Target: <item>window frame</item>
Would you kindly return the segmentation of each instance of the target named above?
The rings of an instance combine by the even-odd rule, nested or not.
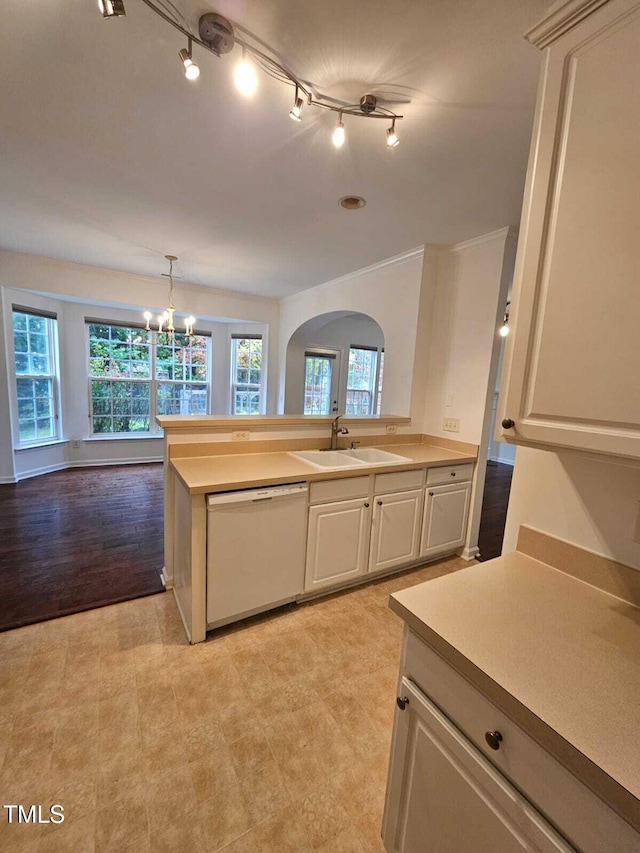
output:
[[[90,325],[99,325],[146,331],[144,324],[133,322],[107,320],[85,317],[85,345],[89,426],[88,435],[90,440],[136,439],[161,438],[165,433],[155,420],[158,416],[158,386],[162,384],[183,385],[206,385],[206,414],[210,414],[211,405],[212,355],[211,333],[195,330],[193,335],[205,338],[206,350],[206,365],[207,377],[205,381],[193,381],[157,378],[157,347],[164,345],[157,341],[158,331],[149,329],[149,378],[129,377],[116,378],[107,376],[101,377],[91,375],[90,332]],[[96,433],[93,428],[94,420],[92,384],[95,381],[139,383],[149,385],[149,430]],[[113,413],[109,417],[114,418]]]
[[[265,368],[265,343],[263,334],[245,333],[233,333],[230,337],[230,390],[229,413],[234,416],[241,417],[251,417],[262,414],[264,410]],[[243,340],[260,340],[261,346],[260,380],[258,384],[254,383],[237,383],[237,348],[238,342]],[[238,390],[250,393],[253,392],[258,394],[258,411],[250,414],[236,413],[235,408],[236,394]],[[251,355],[251,348],[249,354]]]
[[[374,373],[369,391],[370,397],[370,402],[368,415],[373,415],[380,414],[382,391],[380,383],[381,368],[384,355],[384,347],[365,346],[350,344],[347,361],[345,396],[345,414],[346,412],[347,398],[350,390],[353,391],[363,390],[349,387],[349,366],[350,354],[352,350],[356,350],[367,351],[376,353],[376,361]]]
[[[39,309],[21,305],[11,304],[11,349],[13,381],[12,386],[12,393],[15,404],[12,419],[14,438],[13,445],[16,450],[35,448],[58,443],[64,440],[62,432],[59,348],[58,318],[56,313],[45,309]],[[50,372],[45,374],[18,374],[16,368],[14,314],[21,314],[43,318],[46,322],[46,337]],[[18,379],[25,379],[33,382],[44,379],[51,382],[51,401],[52,409],[51,418],[54,428],[53,434],[45,437],[36,436],[32,439],[22,439],[20,432],[20,423],[18,385]],[[34,422],[38,422],[34,411]]]

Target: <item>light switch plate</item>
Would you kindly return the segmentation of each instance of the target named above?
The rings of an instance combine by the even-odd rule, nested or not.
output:
[[[250,439],[250,430],[234,430],[231,434],[232,440],[241,440],[246,441]]]
[[[454,406],[454,394],[449,392],[446,396],[445,403],[445,407],[449,408]]]
[[[453,418],[445,418],[443,424],[443,430],[458,433],[460,430],[460,420]]]

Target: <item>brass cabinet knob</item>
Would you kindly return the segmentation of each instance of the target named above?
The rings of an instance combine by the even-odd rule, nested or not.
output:
[[[429,494],[429,496],[433,497],[434,496],[434,492],[430,491]]]
[[[485,739],[490,748],[494,750],[499,750],[503,737],[501,733],[497,731],[487,731],[485,734]]]
[[[506,429],[511,429],[515,426],[515,422],[512,419],[508,418],[504,418],[501,423],[503,428]]]
[[[370,506],[369,502],[365,502],[364,505],[365,508],[368,508]]]

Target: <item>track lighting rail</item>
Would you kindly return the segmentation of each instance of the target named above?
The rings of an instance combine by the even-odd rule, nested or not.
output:
[[[238,44],[242,49],[244,58],[248,55],[261,70],[278,80],[295,88],[294,104],[289,114],[293,120],[302,121],[302,106],[312,106],[331,111],[339,114],[339,125],[344,140],[342,117],[346,115],[361,118],[382,119],[391,120],[391,126],[387,131],[387,147],[396,147],[399,141],[395,128],[395,122],[405,117],[378,104],[375,94],[365,94],[358,104],[338,105],[315,93],[311,84],[300,79],[276,59],[240,35],[232,22],[214,13],[207,13],[200,18],[201,33],[196,35],[184,24],[177,20],[160,4],[160,0],[141,0],[147,7],[184,36],[187,41],[187,47],[178,51],[187,79],[194,80],[199,76],[199,69],[193,57],[194,44],[219,58]],[[116,1],[101,0],[104,18],[125,16],[123,0]],[[219,37],[220,50],[201,37],[203,23]],[[254,94],[250,85],[243,91],[240,84],[241,91],[246,95]],[[104,10],[110,8],[110,13]]]

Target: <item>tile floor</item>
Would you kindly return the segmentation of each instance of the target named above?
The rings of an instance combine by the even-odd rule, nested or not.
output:
[[[15,853],[31,852],[116,853],[214,853],[280,853],[381,851],[380,830],[403,623],[386,607],[389,592],[459,569],[469,563],[452,559],[301,606],[291,607],[210,636],[206,644],[188,646],[171,594],[160,594],[0,634],[0,792],[2,804],[43,805],[43,818],[52,803],[64,805],[65,821],[61,824],[8,823],[6,809],[0,809],[0,850]]]

